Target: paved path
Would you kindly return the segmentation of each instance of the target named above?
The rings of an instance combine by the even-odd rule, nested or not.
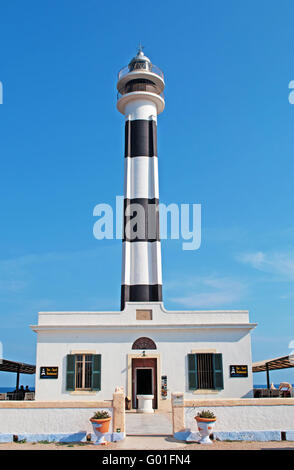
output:
[[[128,436],[125,440],[114,443],[110,443],[109,446],[97,446],[90,444],[65,444],[61,445],[52,443],[48,444],[34,443],[25,443],[21,444],[15,443],[0,444],[0,455],[2,450],[56,450],[77,450],[102,451],[109,450],[114,451],[115,456],[115,450],[183,450],[193,451],[234,450],[262,450],[273,449],[294,450],[294,442],[281,441],[279,442],[224,442],[214,441],[212,445],[188,444],[184,442],[178,441],[169,436],[159,436],[155,437],[151,436]]]
[[[178,441],[171,436],[165,435],[161,435],[153,436],[150,435],[146,436],[127,436],[125,440],[116,443],[116,450],[133,450],[137,449],[146,450],[172,450],[183,449],[186,443],[182,441]]]
[[[172,413],[162,413],[156,412],[152,414],[132,413],[126,413],[126,433],[128,436],[141,435],[172,435]]]

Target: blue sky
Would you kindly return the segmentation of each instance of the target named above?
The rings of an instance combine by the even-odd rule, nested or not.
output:
[[[294,2],[215,0],[192,1],[104,2],[96,0],[15,1],[2,4],[0,22],[0,80],[3,85],[4,102],[0,107],[0,149],[1,161],[0,184],[1,233],[0,254],[0,319],[4,358],[35,363],[35,336],[27,325],[37,323],[37,312],[41,310],[103,310],[120,309],[121,240],[98,241],[93,236],[93,207],[100,202],[114,204],[115,196],[123,194],[123,119],[116,109],[116,79],[118,70],[132,58],[140,41],[145,45],[144,51],[166,74],[166,107],[158,122],[160,198],[163,203],[198,203],[202,205],[202,243],[199,251],[182,251],[181,241],[162,241],[164,304],[169,309],[250,309],[250,321],[259,323],[252,336],[253,361],[290,353],[289,342],[294,339],[293,307],[294,303],[293,139],[294,121],[294,106],[289,103],[289,82],[294,79],[293,40]],[[293,370],[272,373],[272,381],[294,380]],[[15,384],[15,375],[0,374],[0,386]],[[264,374],[255,374],[255,383],[265,382]],[[23,376],[23,383],[33,383]]]

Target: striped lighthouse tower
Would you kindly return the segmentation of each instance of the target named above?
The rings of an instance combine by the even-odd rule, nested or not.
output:
[[[163,111],[165,104],[163,96],[164,84],[163,74],[144,54],[140,46],[137,54],[128,65],[119,72],[117,85],[118,93],[117,109],[125,116],[125,164],[124,195],[124,221],[121,294],[121,309],[123,310],[126,302],[139,302],[162,301],[161,247],[159,233],[159,215],[158,211],[159,199],[157,143],[157,115]]]

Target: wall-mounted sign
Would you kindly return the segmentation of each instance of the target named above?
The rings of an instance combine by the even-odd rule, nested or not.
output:
[[[183,393],[182,393],[178,395],[177,394],[173,394],[173,405],[175,406],[182,405],[184,404],[184,400]]]
[[[40,379],[57,379],[58,377],[58,367],[48,367],[42,366],[44,367],[40,367]]]
[[[161,395],[162,399],[167,399],[167,376],[165,375],[161,377]]]
[[[248,366],[246,365],[230,365],[230,377],[248,377]]]

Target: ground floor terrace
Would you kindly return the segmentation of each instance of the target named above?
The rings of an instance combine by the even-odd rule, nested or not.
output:
[[[157,410],[153,413],[139,413],[135,410],[126,411],[125,406],[125,396],[122,390],[116,390],[113,395],[112,400],[97,402],[64,402],[8,401],[0,403],[0,443],[22,444],[31,443],[54,443],[61,446],[72,445],[91,445],[95,440],[95,436],[90,419],[96,411],[107,411],[111,418],[110,426],[105,436],[107,441],[113,445],[123,446],[130,442],[136,442],[135,438],[142,436],[148,437],[147,443],[156,437],[161,436],[161,443],[167,445],[190,445],[200,440],[195,417],[199,411],[208,410],[212,411],[216,417],[215,426],[210,436],[214,443],[223,442],[274,442],[281,443],[286,440],[289,444],[294,441],[294,398],[279,398],[199,400],[185,400],[183,392],[173,393],[172,398],[172,405],[170,410],[162,411]],[[122,441],[126,444],[114,444]]]

